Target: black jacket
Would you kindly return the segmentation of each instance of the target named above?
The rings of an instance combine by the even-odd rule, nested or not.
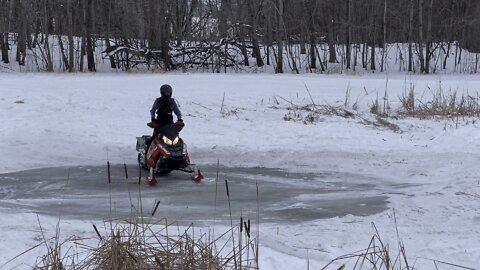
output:
[[[152,119],[155,119],[158,123],[162,124],[166,124],[173,123],[173,116],[172,111],[177,117],[177,119],[182,120],[182,115],[175,100],[172,98],[158,97],[155,101],[150,111]]]

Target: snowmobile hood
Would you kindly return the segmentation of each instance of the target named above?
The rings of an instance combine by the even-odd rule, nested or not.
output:
[[[179,134],[179,128],[174,124],[169,124],[159,129],[159,133],[163,135],[172,140],[176,138]]]

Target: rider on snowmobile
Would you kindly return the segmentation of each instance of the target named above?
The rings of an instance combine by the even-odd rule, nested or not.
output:
[[[198,182],[204,178],[195,165],[191,163],[186,147],[186,144],[179,138],[178,133],[184,126],[181,113],[176,102],[172,97],[172,86],[165,84],[160,87],[161,97],[156,99],[151,109],[151,121],[148,126],[155,129],[152,137],[147,136],[137,137],[137,146],[139,166],[149,170],[149,175],[146,179],[151,186],[157,183],[154,173],[163,174],[167,174],[173,170],[180,170],[186,172],[192,173],[193,179]],[[177,122],[173,123],[173,112],[177,117]],[[163,138],[158,138],[161,130]],[[176,138],[171,137],[176,134]]]
[[[182,115],[175,100],[172,97],[172,87],[167,84],[163,84],[160,88],[161,97],[157,98],[156,99],[150,111],[151,115],[151,123],[147,124],[154,129],[153,134],[151,140],[147,142],[147,149],[149,149],[152,144],[152,141],[157,137],[160,132],[161,128],[165,126],[173,123],[173,112],[177,117],[177,121],[175,124],[179,131],[183,128],[184,124],[182,119]],[[149,183],[152,184],[156,183],[153,173],[155,168],[150,167],[150,171],[148,179]]]
[[[158,135],[158,131],[164,126],[169,124],[173,124],[173,112],[177,117],[177,121],[175,124],[179,129],[183,128],[184,124],[182,119],[182,115],[175,100],[172,97],[172,87],[167,84],[163,84],[160,88],[161,97],[157,98],[154,103],[150,111],[151,115],[151,120],[156,126],[153,133],[152,140]]]
[[[161,97],[157,98],[154,103],[150,111],[151,115],[151,120],[162,126],[173,123],[173,119],[172,110],[176,114],[177,118],[177,122],[183,122],[181,113],[176,102],[172,97],[172,87],[167,84],[163,84],[160,88]]]
[[[173,112],[177,117],[177,122],[175,122],[175,126],[180,130],[185,126],[182,119],[182,114],[178,108],[177,102],[172,97],[172,88],[169,84],[165,84],[160,87],[160,97],[155,99],[150,114],[152,122],[147,125],[153,128],[153,133],[151,141],[147,142],[147,145],[150,146],[151,142],[157,137],[159,132],[161,128],[169,124],[173,124]]]

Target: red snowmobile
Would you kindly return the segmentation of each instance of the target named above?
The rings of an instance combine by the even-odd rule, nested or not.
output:
[[[174,170],[178,170],[190,173],[194,181],[199,182],[204,178],[200,171],[196,166],[197,165],[191,163],[187,150],[187,144],[179,137],[179,133],[183,127],[183,123],[168,124],[160,128],[158,123],[151,122],[146,125],[157,130],[156,137],[145,135],[137,138],[136,150],[138,151],[138,162],[141,167],[150,171],[150,173],[147,180],[150,185],[155,185],[157,182],[154,175],[165,175]]]

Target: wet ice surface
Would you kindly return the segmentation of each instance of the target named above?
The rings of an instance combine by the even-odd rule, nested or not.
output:
[[[154,216],[164,218],[186,224],[193,222],[198,223],[215,221],[222,222],[230,222],[230,208],[234,221],[241,216],[255,220],[259,209],[259,216],[262,222],[276,222],[281,223],[298,222],[342,216],[349,214],[363,216],[374,214],[388,209],[388,192],[394,192],[396,187],[376,186],[381,180],[348,173],[324,172],[313,173],[287,172],[279,169],[242,167],[219,167],[217,180],[217,166],[202,166],[202,173],[206,176],[202,183],[194,183],[188,174],[176,171],[167,176],[157,177],[158,183],[155,187],[147,185],[144,178],[138,186],[139,173],[137,165],[127,165],[128,179],[126,179],[124,165],[112,165],[111,170],[111,184],[108,183],[107,166],[62,167],[38,169],[0,175],[0,207],[15,209],[60,217],[87,220],[106,219],[125,219],[132,215],[137,216],[141,212],[145,216],[151,216],[156,203],[160,202]],[[227,195],[225,179],[228,183],[229,198]],[[142,170],[142,179],[147,172]]]

